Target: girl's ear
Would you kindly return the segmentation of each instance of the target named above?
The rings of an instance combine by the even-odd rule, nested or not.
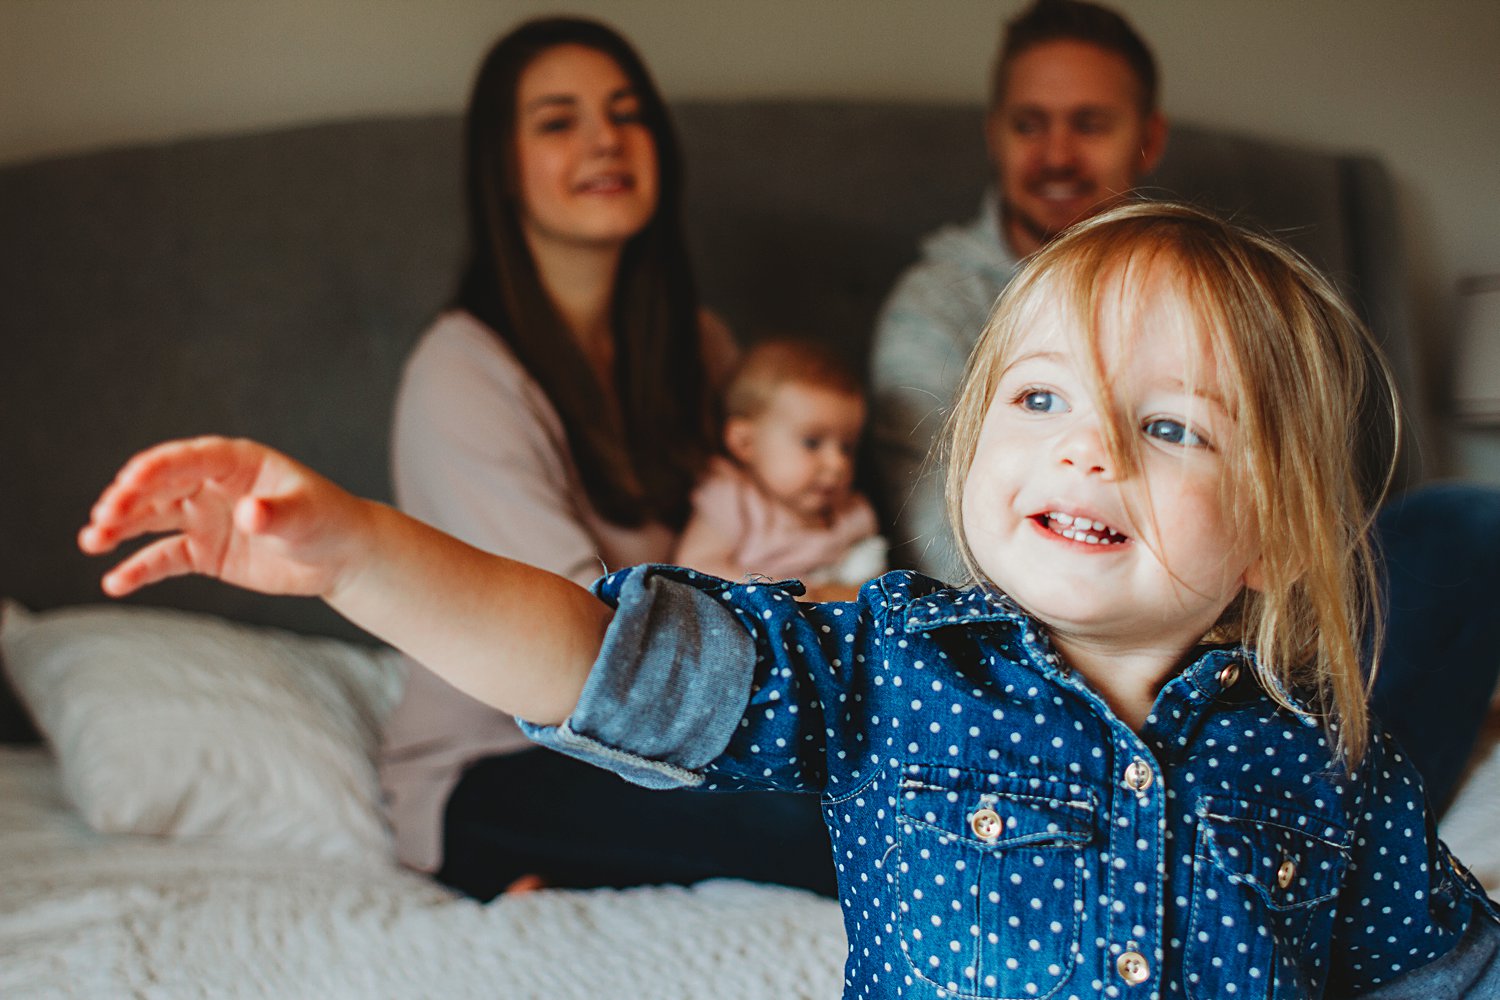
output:
[[[724,431],[724,445],[729,454],[734,460],[743,465],[751,464],[754,452],[754,422],[743,417],[731,417],[726,420]]]
[[[1264,558],[1262,554],[1258,554],[1246,569],[1242,578],[1245,586],[1249,589],[1259,592],[1264,590]]]

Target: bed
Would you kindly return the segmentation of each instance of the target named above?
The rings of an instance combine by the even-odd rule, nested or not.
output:
[[[188,579],[159,587],[123,604],[101,606],[96,582],[103,563],[79,556],[71,542],[93,496],[128,453],[163,437],[209,432],[250,435],[279,447],[366,496],[389,497],[384,458],[390,405],[402,357],[446,296],[460,249],[457,121],[451,115],[362,119],[95,152],[0,168],[0,325],[8,339],[0,374],[0,660],[0,997],[166,997],[836,997],[845,947],[836,903],[796,891],[741,882],[505,897],[482,907],[393,865],[373,769],[381,722],[401,690],[400,660],[313,602],[268,598]],[[789,101],[684,103],[678,116],[690,168],[688,217],[705,297],[742,336],[788,329],[830,342],[859,362],[880,300],[926,231],[973,215],[987,173],[975,106]],[[1333,274],[1369,318],[1409,391],[1417,385],[1411,308],[1388,173],[1373,159],[1182,126],[1152,187],[1275,227]],[[1492,731],[1442,832],[1493,893],[1500,888],[1500,753]]]
[[[380,817],[373,762],[380,722],[399,691],[401,660],[387,651],[169,610],[86,606],[33,615],[7,606],[0,641],[12,680],[48,737],[49,746],[0,746],[0,997],[162,997],[690,997],[711,984],[720,997],[827,998],[839,993],[844,939],[837,904],[803,891],[725,880],[684,887],[520,894],[479,906],[395,865]]]
[[[100,836],[83,824],[61,793],[55,764],[44,749],[4,748],[0,750],[0,834],[6,846],[0,873],[6,887],[0,911],[0,994],[9,998],[228,997],[541,997],[696,997],[711,985],[714,995],[727,998],[826,998],[839,996],[844,939],[836,904],[792,890],[721,879],[686,888],[653,887],[619,891],[530,893],[485,906],[451,897],[427,880],[390,865],[327,860],[292,850],[234,848],[205,839],[177,841],[126,835]]]

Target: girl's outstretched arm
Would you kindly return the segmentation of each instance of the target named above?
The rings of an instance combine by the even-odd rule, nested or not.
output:
[[[118,597],[171,576],[199,573],[263,593],[318,596],[359,626],[397,646],[470,695],[503,710],[541,724],[559,724],[573,709],[611,618],[611,610],[573,582],[531,566],[482,552],[384,505],[356,497],[283,455],[252,441],[201,438],[158,445],[132,458],[102,493],[79,536],[80,547],[89,554],[109,553],[120,543],[142,535],[160,535],[122,561],[102,579],[105,592]]]

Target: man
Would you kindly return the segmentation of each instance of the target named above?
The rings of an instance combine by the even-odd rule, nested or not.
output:
[[[996,190],[986,194],[977,220],[965,227],[946,227],[924,242],[924,258],[901,278],[882,311],[872,348],[872,426],[878,474],[888,517],[895,518],[893,565],[914,567],[940,578],[949,578],[958,569],[944,513],[942,477],[936,460],[928,460],[971,350],[996,299],[1013,274],[1017,262],[1070,225],[1118,202],[1156,165],[1165,146],[1167,125],[1158,107],[1155,58],[1121,15],[1090,3],[1041,1],[1008,23],[994,70],[986,127],[987,147],[996,172]]]
[[[972,224],[943,228],[924,242],[922,259],[901,277],[880,314],[871,352],[871,425],[880,498],[891,522],[892,566],[915,568],[940,579],[954,579],[960,568],[946,522],[941,455],[934,450],[967,360],[996,299],[1011,278],[1018,262],[1068,226],[1118,203],[1156,165],[1165,147],[1167,125],[1157,105],[1157,69],[1150,49],[1121,15],[1085,0],[1039,0],[1006,25],[992,80],[985,136],[996,179]],[[1422,773],[1434,808],[1447,807],[1483,723],[1500,664],[1500,528],[1500,492],[1461,484],[1446,484],[1405,493],[1382,509],[1375,532],[1386,564],[1387,633],[1371,704]]]

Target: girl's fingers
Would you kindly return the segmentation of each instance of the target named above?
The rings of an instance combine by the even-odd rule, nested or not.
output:
[[[112,550],[121,542],[146,534],[177,531],[186,527],[187,515],[182,505],[192,494],[176,497],[166,497],[145,494],[132,488],[111,486],[98,500],[91,511],[89,522],[79,534],[79,544],[83,551],[92,554],[101,554]]]
[[[164,533],[179,530],[184,527],[184,514],[176,504],[164,509],[153,508],[139,511],[127,517],[95,514],[80,534],[80,548],[91,554],[99,554],[112,550],[118,543],[145,534]]]
[[[80,550],[89,555],[101,555],[113,550],[119,539],[106,529],[102,528],[90,523],[79,531],[77,540]]]
[[[186,526],[182,504],[204,492],[206,485],[222,485],[236,478],[243,479],[242,489],[248,489],[259,466],[258,457],[243,443],[220,438],[199,438],[155,446],[131,458],[101,494],[90,512],[90,522],[79,534],[79,546],[86,552],[97,554],[109,551],[120,542],[142,534],[173,531]]]
[[[103,577],[102,585],[105,592],[112,597],[122,597],[143,587],[170,577],[184,575],[194,571],[191,558],[188,539],[181,535],[173,535],[153,542],[130,556]]]
[[[141,505],[139,496],[121,494],[112,487],[95,504],[90,512],[89,521],[80,531],[78,537],[79,546],[85,553],[97,555],[111,551],[120,543],[146,533],[171,531],[181,527],[182,515],[180,508],[175,504],[165,508]]]
[[[186,498],[199,491],[205,482],[245,478],[247,485],[258,466],[243,443],[221,438],[205,437],[157,445],[135,456],[122,468],[110,490],[118,489],[124,500],[137,495],[149,495],[157,500]]]

